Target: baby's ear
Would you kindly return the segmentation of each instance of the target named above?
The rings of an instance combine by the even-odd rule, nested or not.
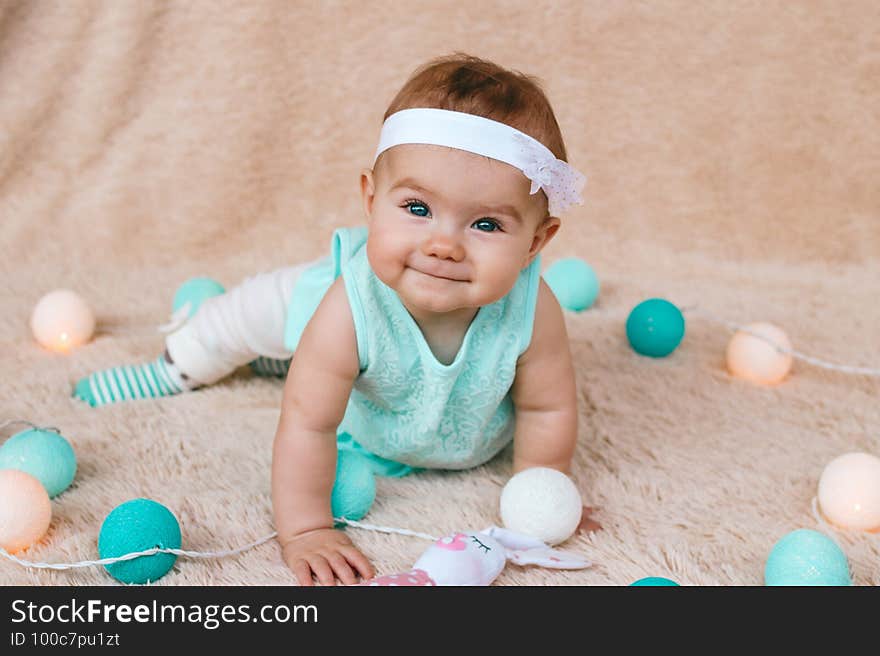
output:
[[[372,207],[375,194],[375,183],[373,169],[365,168],[361,170],[360,179],[360,183],[363,206],[367,219],[370,219],[372,214]]]
[[[526,266],[531,263],[534,258],[552,239],[555,236],[561,225],[560,219],[552,216],[547,216],[536,228],[532,243],[529,250]]]

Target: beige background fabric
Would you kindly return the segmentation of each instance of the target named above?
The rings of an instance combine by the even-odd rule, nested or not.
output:
[[[543,261],[578,255],[594,265],[603,285],[592,309],[566,316],[578,377],[581,422],[574,480],[605,529],[562,544],[595,561],[588,571],[560,572],[508,565],[496,585],[625,585],[642,576],[668,576],[686,585],[761,585],[767,555],[775,541],[795,528],[819,528],[810,507],[823,466],[850,450],[880,454],[880,379],[826,371],[799,361],[784,384],[764,389],[731,377],[723,366],[728,330],[690,313],[684,342],[669,358],[639,357],[626,342],[623,325],[632,306],[651,296],[701,308],[732,322],[769,321],[785,329],[797,349],[837,362],[880,368],[880,7],[873,1],[752,2],[446,1],[284,2],[1,1],[0,22],[0,421],[19,418],[60,429],[75,448],[79,467],[74,485],[54,500],[50,533],[24,555],[50,563],[93,559],[102,519],[118,504],[141,495],[165,504],[180,520],[185,548],[200,551],[234,548],[272,532],[268,468],[282,385],[242,371],[212,388],[174,398],[91,409],[70,399],[72,383],[95,369],[153,359],[163,346],[155,327],[167,319],[175,289],[191,275],[210,275],[229,287],[253,273],[323,255],[334,227],[363,222],[357,176],[372,156],[385,107],[413,69],[429,58],[461,50],[540,77],[555,109],[572,163],[587,175],[586,204],[569,214]],[[498,524],[498,496],[510,472],[510,451],[469,472],[426,472],[400,480],[382,479],[368,522],[437,534]],[[43,351],[30,337],[27,318],[40,296],[60,286],[76,290],[94,307],[100,328],[92,342],[65,356]],[[181,559],[157,585],[293,585],[274,541],[236,557],[212,561]],[[382,574],[408,569],[428,544],[417,538],[347,529]],[[61,572],[28,570],[0,559],[0,584],[97,585],[115,582],[100,568]],[[880,535],[836,533],[858,585],[880,584]]]

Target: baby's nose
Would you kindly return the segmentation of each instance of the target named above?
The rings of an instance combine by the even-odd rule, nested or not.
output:
[[[455,234],[451,234],[447,231],[433,230],[428,237],[422,244],[422,251],[425,255],[437,257],[443,259],[451,259],[455,261],[461,261],[464,257],[464,249],[460,239]]]

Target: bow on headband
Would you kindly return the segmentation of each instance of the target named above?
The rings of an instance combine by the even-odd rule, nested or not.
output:
[[[521,152],[526,161],[522,169],[523,173],[531,180],[530,194],[535,194],[539,189],[543,189],[548,199],[548,208],[551,215],[563,214],[570,206],[583,203],[580,193],[586,181],[585,176],[562,160],[558,159],[525,135],[513,134],[514,137],[521,147]]]

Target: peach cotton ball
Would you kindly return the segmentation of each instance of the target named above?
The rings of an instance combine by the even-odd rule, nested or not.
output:
[[[43,296],[35,306],[30,319],[30,327],[35,340],[45,348],[62,352],[88,342],[94,334],[96,322],[93,311],[83,298],[73,291],[66,289],[57,289]]]
[[[768,323],[760,322],[747,325],[743,330],[737,331],[728,344],[726,355],[727,366],[731,374],[757,384],[772,385],[781,382],[790,371],[792,363],[792,354],[779,351],[774,344],[790,352],[792,348],[790,340],[780,328]]]
[[[573,535],[581,520],[583,509],[581,497],[574,483],[568,476],[557,470],[543,467],[532,467],[519,472],[512,477],[503,488],[500,500],[500,514],[505,528],[539,539],[550,545],[559,544]]]
[[[839,456],[827,464],[820,477],[818,489],[818,502],[822,513],[832,524],[845,529],[872,531],[880,531],[880,458],[867,453],[853,452]]]
[[[18,470],[0,470],[0,546],[11,554],[30,546],[42,538],[48,530],[51,520],[51,504],[47,493],[40,481],[31,475]]]

